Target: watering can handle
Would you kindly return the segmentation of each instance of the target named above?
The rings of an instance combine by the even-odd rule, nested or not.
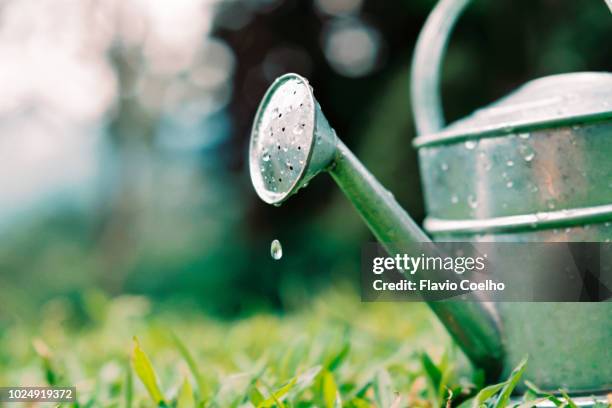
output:
[[[445,124],[440,94],[440,74],[442,62],[449,38],[456,21],[471,0],[440,0],[427,19],[417,41],[412,63],[411,88],[412,107],[416,123],[418,135],[432,134],[441,130]]]
[[[412,107],[416,123],[417,131],[419,135],[438,133],[445,125],[439,86],[442,61],[451,33],[458,18],[471,0],[440,0],[428,17],[418,38],[412,63],[411,88]],[[605,1],[612,13],[612,0],[605,0]]]

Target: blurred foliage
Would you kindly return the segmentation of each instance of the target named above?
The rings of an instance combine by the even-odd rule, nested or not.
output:
[[[62,298],[51,300],[40,310],[39,325],[5,324],[0,326],[0,384],[77,386],[78,403],[53,406],[80,407],[313,407],[391,408],[410,407],[437,408],[452,406],[498,408],[513,406],[530,407],[547,400],[558,407],[573,406],[567,395],[553,396],[528,383],[529,390],[520,401],[509,402],[510,394],[520,381],[526,362],[522,362],[505,382],[483,388],[483,374],[468,369],[465,359],[453,346],[441,326],[436,323],[423,303],[393,303],[359,304],[354,292],[344,284],[327,289],[319,298],[303,302],[300,309],[283,314],[262,313],[230,322],[205,317],[195,311],[177,310],[171,307],[155,310],[148,298],[137,296],[107,297],[97,290],[83,296],[84,311],[78,312]]]
[[[450,341],[442,328],[431,320],[425,306],[419,303],[401,304],[382,303],[359,306],[353,291],[341,286],[329,289],[318,299],[304,300],[301,308],[281,315],[266,313],[228,322],[205,317],[196,311],[169,307],[155,308],[147,298],[138,296],[105,297],[99,290],[82,295],[83,310],[75,310],[70,302],[60,298],[47,302],[41,310],[37,325],[5,324],[0,326],[0,384],[38,384],[77,385],[81,406],[89,406],[88,401],[94,401],[93,406],[123,406],[126,397],[127,377],[133,377],[132,406],[150,406],[148,393],[132,369],[143,378],[151,378],[147,359],[154,368],[157,386],[167,401],[174,401],[186,380],[197,392],[198,398],[213,402],[211,406],[226,407],[242,405],[248,401],[249,390],[255,386],[266,398],[297,375],[313,374],[309,384],[302,384],[300,379],[290,398],[307,401],[317,398],[311,391],[317,372],[311,371],[314,367],[329,372],[343,399],[363,394],[364,400],[373,401],[377,376],[386,375],[383,392],[394,398],[395,390],[403,395],[404,401],[426,401],[428,397],[425,380],[421,376],[420,352],[426,351],[438,362]],[[134,354],[133,336],[137,336],[140,345]]]
[[[91,133],[102,135],[95,162],[100,171],[75,193],[61,192],[0,220],[0,318],[35,315],[39,303],[59,295],[76,298],[80,292],[99,287],[111,294],[132,293],[203,306],[207,311],[231,317],[263,308],[284,308],[293,301],[282,296],[284,287],[302,287],[305,292],[321,289],[332,276],[357,277],[360,244],[372,237],[347,202],[325,176],[315,181],[308,189],[279,208],[268,207],[256,198],[246,174],[245,160],[250,124],[260,97],[276,75],[292,70],[308,77],[332,125],[366,165],[388,187],[417,221],[424,216],[416,155],[409,142],[414,136],[409,99],[410,51],[434,1],[309,0],[209,1],[191,0],[180,7],[164,9],[151,2],[150,9],[107,2],[79,5],[81,13],[89,17],[86,36],[79,37],[114,79],[114,98],[99,106],[99,117],[75,128],[81,139]],[[525,81],[541,75],[576,70],[607,70],[612,64],[612,51],[601,42],[612,34],[609,14],[603,1],[524,0],[495,2],[475,1],[457,25],[443,69],[443,93],[448,118],[455,119],[503,95]],[[348,22],[373,38],[373,65],[368,72],[342,71],[351,58],[367,58],[330,49],[327,41]],[[64,20],[74,24],[67,13],[41,14],[41,26],[59,31]],[[276,264],[267,255],[271,239],[281,239],[287,256]],[[7,21],[26,19],[26,2],[7,7]],[[8,182],[38,191],[50,182],[43,177],[37,184],[11,176]],[[22,112],[59,108],[25,98]],[[43,122],[39,145],[57,136],[54,129]],[[4,116],[30,122],[41,118],[10,113]],[[77,58],[74,63],[83,70],[94,68]],[[65,124],[82,122],[80,118],[66,117]],[[188,25],[184,28],[172,21],[173,16]],[[19,48],[19,38],[5,40]],[[21,168],[9,168],[7,174],[17,174]],[[64,166],[62,158],[52,166]],[[36,172],[36,161],[28,171]]]

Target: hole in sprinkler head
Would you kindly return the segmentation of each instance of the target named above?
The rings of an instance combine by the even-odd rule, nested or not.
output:
[[[298,150],[301,150],[301,146],[298,146]]]
[[[281,118],[282,117],[282,113],[279,113],[278,117]]]
[[[289,166],[290,170],[293,170],[293,166]]]
[[[282,127],[282,131],[285,132],[285,127]]]
[[[282,182],[282,179],[280,178],[277,180],[280,182]]]
[[[279,151],[281,148],[280,143],[277,147]]]

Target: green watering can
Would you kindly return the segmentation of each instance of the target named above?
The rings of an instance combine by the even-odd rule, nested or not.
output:
[[[344,145],[324,116],[307,80],[295,74],[284,74],[273,83],[261,102],[252,129],[249,157],[251,179],[257,193],[265,203],[279,205],[321,172],[328,172],[354,205],[375,236],[391,255],[402,253],[401,243],[444,241],[525,242],[579,241],[611,241],[612,235],[612,74],[589,72],[555,75],[531,81],[505,98],[445,128],[439,94],[439,67],[452,26],[469,0],[441,0],[429,17],[417,43],[412,72],[412,101],[419,135],[413,142],[418,150],[428,215],[422,230],[398,204],[391,193],[387,191]],[[474,365],[485,370],[490,380],[505,378],[526,354],[530,359],[523,377],[547,391],[556,392],[562,387],[574,396],[587,395],[603,396],[612,390],[612,303],[490,303],[437,301],[428,304]]]

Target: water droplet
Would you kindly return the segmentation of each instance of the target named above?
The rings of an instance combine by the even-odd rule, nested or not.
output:
[[[510,167],[514,166],[514,161],[512,160],[508,160],[506,163],[507,166]]]
[[[302,126],[298,125],[296,125],[293,130],[293,132],[295,135],[299,135],[303,133],[304,130]]]
[[[471,150],[472,150],[477,147],[477,142],[473,140],[467,140],[465,143],[465,145],[466,149]]]
[[[528,162],[532,161],[535,156],[535,151],[528,145],[520,145],[519,147],[519,151],[523,159],[527,162]]]
[[[279,240],[275,239],[276,240],[273,240],[271,244],[270,251],[271,257],[275,260],[279,260],[283,257],[283,252],[281,244]]]
[[[455,204],[458,203],[458,196],[455,194],[454,193],[451,197],[451,203]]]
[[[448,171],[449,167],[447,163],[442,163],[441,166],[442,171]]]
[[[523,139],[525,140],[530,138],[530,133],[528,132],[523,132],[525,133],[520,133],[518,134],[519,138]]]
[[[512,181],[508,181],[506,184],[507,189],[508,188],[512,188],[513,187],[513,183]]]
[[[606,227],[610,227],[612,224],[609,222],[605,222],[604,225]]]
[[[475,209],[478,207],[478,202],[475,196],[470,194],[467,198],[467,201],[470,208]]]
[[[270,161],[270,154],[266,152],[266,154],[265,152],[262,158],[263,161],[266,162]]]

